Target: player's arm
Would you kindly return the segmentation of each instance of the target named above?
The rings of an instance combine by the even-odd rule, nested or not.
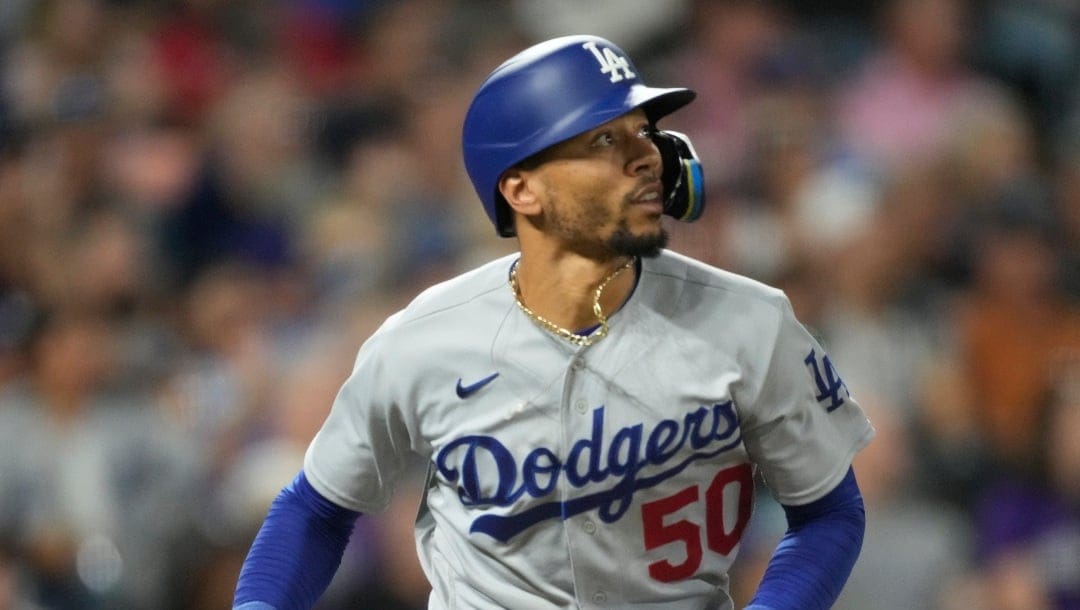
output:
[[[788,528],[767,566],[761,584],[746,610],[829,609],[838,597],[853,567],[861,549],[865,527],[865,515],[863,502],[852,468],[833,490],[817,501],[801,506],[784,506]]]
[[[821,345],[796,318],[787,298],[778,301],[778,313],[771,350],[760,356],[769,360],[760,379],[745,393],[744,441],[751,456],[784,509],[789,527],[771,558],[750,608],[756,610],[810,610],[830,608],[841,592],[861,549],[866,520],[863,502],[851,465],[854,455],[874,437],[874,430]]]
[[[284,488],[273,502],[241,569],[233,604],[234,610],[270,610],[310,608],[327,588],[339,565],[356,520],[361,513],[341,507],[322,496],[311,486],[302,470],[289,486]]]

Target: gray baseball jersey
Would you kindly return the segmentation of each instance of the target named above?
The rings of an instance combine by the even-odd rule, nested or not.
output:
[[[429,608],[567,608],[628,607],[731,608],[727,574],[751,514],[755,465],[781,503],[797,505],[817,500],[842,480],[855,453],[871,439],[874,431],[820,346],[795,318],[787,298],[777,290],[665,250],[658,258],[642,260],[639,282],[628,300],[610,319],[609,336],[591,346],[576,347],[539,327],[518,308],[506,280],[515,257],[502,258],[428,290],[391,318],[361,347],[354,369],[304,460],[310,484],[332,501],[363,513],[386,507],[396,480],[413,453],[430,460],[428,486],[416,527],[418,551],[433,588]]]

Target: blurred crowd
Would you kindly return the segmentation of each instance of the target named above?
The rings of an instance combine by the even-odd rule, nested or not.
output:
[[[864,551],[837,609],[1074,610],[1080,607],[1080,4],[1066,0],[899,0],[810,2],[759,0],[0,0],[0,610],[228,608],[240,564],[272,498],[294,475],[363,339],[421,288],[515,248],[494,235],[462,168],[459,129],[472,92],[499,61],[535,41],[564,33],[597,33],[627,49],[649,84],[693,87],[699,99],[660,125],[690,134],[704,162],[709,208],[695,225],[670,224],[673,249],[783,288],[874,422],[879,436],[854,464],[869,512]],[[360,521],[337,576],[319,608],[424,608],[429,588],[416,561],[411,532],[424,469],[418,463],[415,484],[401,490],[389,512]],[[732,579],[735,598],[745,603],[783,527],[783,515],[764,488]]]

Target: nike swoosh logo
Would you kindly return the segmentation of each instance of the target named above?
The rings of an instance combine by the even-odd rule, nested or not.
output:
[[[456,391],[457,396],[463,399],[473,394],[496,379],[500,374],[496,372],[469,385],[463,386],[461,377],[457,380]]]

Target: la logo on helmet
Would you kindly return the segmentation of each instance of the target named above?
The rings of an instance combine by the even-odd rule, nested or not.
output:
[[[601,73],[610,75],[610,82],[617,83],[624,79],[633,79],[637,77],[631,69],[628,61],[625,57],[617,55],[611,48],[605,47],[601,51],[593,40],[583,44],[582,47],[590,50],[595,58],[601,66]]]

